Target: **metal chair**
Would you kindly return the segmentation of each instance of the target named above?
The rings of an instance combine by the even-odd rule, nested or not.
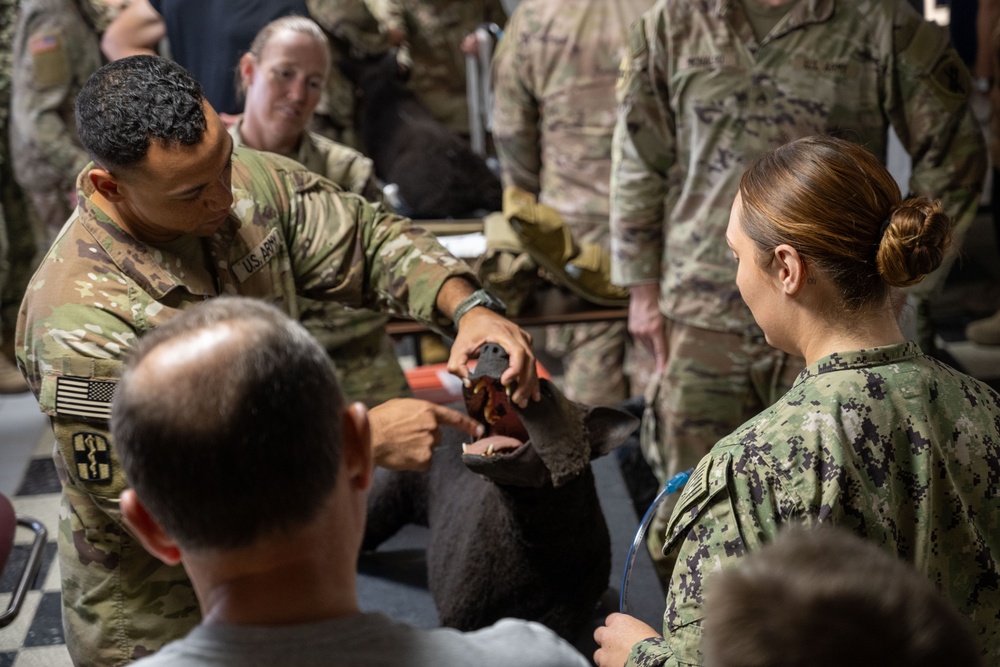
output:
[[[7,609],[0,616],[0,628],[7,626],[16,618],[28,590],[37,575],[41,562],[43,549],[47,539],[47,530],[41,523],[34,519],[16,514],[10,500],[0,493],[0,573],[6,573],[9,557],[13,546],[16,529],[18,525],[25,527],[33,531],[35,536]]]

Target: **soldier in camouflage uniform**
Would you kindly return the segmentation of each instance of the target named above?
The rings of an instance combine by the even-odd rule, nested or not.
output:
[[[74,179],[89,159],[77,136],[73,120],[73,102],[83,84],[103,63],[96,25],[105,17],[90,0],[23,0],[15,41],[11,128],[11,145],[16,180],[27,191],[43,226],[35,238],[41,247],[46,247],[68,218],[73,208]]]
[[[593,242],[608,248],[611,138],[615,122],[614,85],[629,26],[649,7],[649,0],[633,0],[611,3],[600,0],[523,0],[512,15],[494,57],[494,115],[493,136],[505,186],[514,186],[538,196],[538,201],[558,211],[578,241]],[[564,347],[565,392],[571,399],[587,404],[617,403],[642,390],[642,386],[631,388],[624,370],[628,335],[624,321],[549,328],[550,351]],[[567,345],[551,344],[563,340]]]
[[[464,136],[469,134],[469,115],[466,90],[466,71],[465,56],[461,48],[464,38],[475,31],[482,22],[493,22],[502,26],[507,20],[500,0],[366,0],[372,12],[387,35],[391,44],[405,47],[412,65],[407,84],[436,119],[452,130]]]
[[[226,293],[266,299],[294,317],[300,315],[300,297],[375,308],[410,316],[436,329],[449,328],[458,306],[463,310],[449,367],[464,376],[467,359],[484,342],[493,340],[512,353],[512,365],[503,381],[516,384],[512,398],[524,405],[539,392],[528,335],[485,307],[472,307],[475,287],[471,271],[427,234],[285,158],[232,146],[231,139],[197,83],[181,67],[161,57],[137,56],[110,63],[95,74],[77,97],[79,135],[97,161],[82,172],[78,181],[78,208],[55,242],[32,281],[18,319],[17,359],[44,412],[51,417],[56,439],[55,461],[63,483],[63,511],[58,535],[67,644],[77,665],[117,665],[129,662],[186,633],[198,620],[197,603],[183,570],[162,565],[139,546],[123,526],[116,501],[126,483],[108,437],[107,417],[123,354],[144,333],[196,303]],[[427,465],[441,422],[478,434],[482,427],[465,415],[410,399],[370,410],[374,456],[385,465]]]
[[[1000,498],[1000,396],[988,386],[921,353],[919,345],[902,337],[891,302],[891,288],[913,284],[942,263],[953,223],[938,203],[922,197],[901,201],[897,184],[876,158],[856,144],[825,137],[809,137],[767,154],[744,175],[725,237],[738,266],[736,284],[768,339],[787,352],[802,355],[808,364],[782,399],[717,443],[691,474],[667,527],[666,551],[676,562],[670,580],[661,638],[641,621],[614,614],[595,635],[601,647],[595,657],[599,665],[656,665],[701,664],[701,633],[704,586],[713,572],[731,565],[773,539],[782,524],[824,522],[841,525],[911,563],[937,585],[971,623],[990,665],[1000,658]]]
[[[228,129],[236,144],[278,153],[295,159],[311,171],[326,177],[345,190],[384,205],[381,191],[375,181],[373,163],[359,152],[307,131],[306,127],[320,97],[321,85],[331,68],[328,40],[318,25],[305,17],[291,16],[274,20],[262,29],[240,61],[241,88],[246,98],[242,119]],[[364,402],[370,407],[411,393],[391,340],[385,331],[387,315],[363,309],[348,309],[338,304],[300,299],[301,322],[324,346],[334,363],[341,386],[350,400]],[[274,105],[296,111],[293,119],[272,113]],[[285,73],[284,77],[276,76],[279,70]]]
[[[802,362],[768,346],[734,286],[735,269],[722,238],[737,183],[748,162],[768,149],[805,135],[830,134],[852,139],[884,160],[890,123],[913,160],[911,191],[939,195],[956,222],[955,252],[975,213],[986,161],[982,135],[967,105],[971,81],[942,28],[926,22],[904,0],[754,0],[659,1],[633,26],[619,84],[620,109],[612,156],[612,280],[631,289],[629,330],[655,352],[662,375],[655,400],[658,435],[644,450],[661,482],[695,465],[715,442],[777,398],[791,384]],[[947,263],[916,289],[926,294],[946,274]],[[651,540],[662,539],[669,502],[651,532]]]

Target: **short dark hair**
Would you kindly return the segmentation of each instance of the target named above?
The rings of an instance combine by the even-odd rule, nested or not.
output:
[[[108,63],[92,75],[78,94],[75,112],[79,138],[93,161],[109,171],[122,170],[134,167],[145,157],[152,139],[167,145],[194,145],[200,142],[207,127],[203,106],[204,93],[202,87],[184,68],[170,60],[158,56],[136,55]]]
[[[752,553],[738,566],[711,576],[706,588],[703,652],[705,667],[842,667],[848,665],[855,667],[979,667],[982,663],[981,651],[967,622],[932,583],[909,564],[844,529],[826,526],[810,529],[799,527],[784,530],[772,544]]]
[[[128,481],[151,514],[178,543],[187,548],[235,548],[247,546],[260,537],[303,525],[314,518],[333,490],[340,461],[344,402],[332,367],[321,346],[300,325],[269,304],[245,297],[219,297],[193,307],[143,337],[129,356],[113,402],[111,428],[115,446]],[[178,356],[201,336],[224,327],[236,331],[236,342],[208,361],[152,381],[141,365],[154,350]]]

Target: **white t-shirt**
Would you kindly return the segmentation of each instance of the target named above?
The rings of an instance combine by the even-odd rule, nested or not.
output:
[[[311,624],[280,627],[220,625],[199,625],[186,637],[167,645],[156,654],[134,663],[135,667],[155,667],[161,665],[180,667],[452,667],[586,667],[591,664],[568,643],[539,623],[515,619],[504,619],[487,628],[467,633],[448,628],[424,630],[398,623],[380,614],[360,614]]]

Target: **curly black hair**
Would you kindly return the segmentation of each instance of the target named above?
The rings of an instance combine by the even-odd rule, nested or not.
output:
[[[183,68],[172,61],[158,56],[138,55],[111,62],[94,73],[81,90],[77,98],[75,113],[79,138],[95,163],[112,172],[133,167],[145,157],[151,139],[168,144],[194,145],[201,141],[207,123],[202,104],[204,93],[200,84]]]

